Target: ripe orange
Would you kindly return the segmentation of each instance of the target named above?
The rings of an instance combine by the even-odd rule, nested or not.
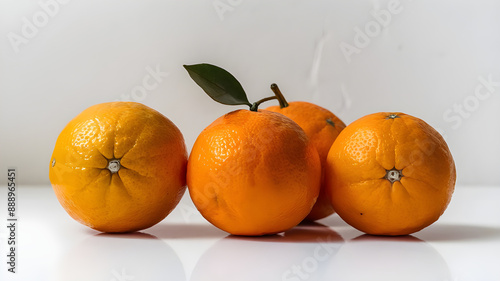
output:
[[[273,106],[266,108],[266,110],[278,112],[288,117],[297,123],[305,132],[318,152],[322,166],[322,182],[319,197],[312,210],[306,218],[306,220],[313,221],[326,217],[334,213],[332,205],[326,193],[326,189],[324,186],[324,168],[326,165],[326,159],[331,146],[339,134],[346,126],[335,114],[324,108],[311,103],[297,101],[299,102],[289,102],[287,107]]]
[[[348,224],[368,234],[389,235],[405,235],[421,230],[436,221],[445,210],[451,198],[454,189],[456,174],[453,158],[445,141],[439,133],[421,119],[401,113],[375,113],[361,118],[346,127],[340,134],[332,146],[327,159],[327,187],[335,210]]]
[[[49,174],[52,185],[58,200],[71,217],[83,224],[103,232],[129,232],[148,228],[164,219],[178,203],[185,190],[185,177],[187,161],[187,155],[183,137],[178,128],[162,114],[142,104],[130,102],[114,102],[95,105],[86,109],[67,124],[57,139],[51,160]]]
[[[203,216],[216,227],[235,235],[261,235],[278,233],[294,227],[306,217],[314,204],[319,193],[321,169],[318,154],[302,129],[290,119],[278,113],[266,111],[237,110],[220,117],[201,132],[194,145],[188,161],[187,183],[192,201]]]

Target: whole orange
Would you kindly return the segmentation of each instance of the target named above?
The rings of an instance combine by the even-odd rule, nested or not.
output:
[[[57,139],[50,163],[49,177],[58,200],[71,217],[89,227],[104,232],[129,232],[148,228],[164,219],[178,203],[186,189],[185,180],[187,154],[182,134],[172,122],[160,113],[142,104],[131,102],[112,102],[91,106],[82,112],[67,124]]]
[[[450,201],[454,189],[456,174],[453,158],[445,141],[439,133],[421,119],[402,113],[375,113],[361,118],[346,127],[340,134],[332,146],[327,159],[327,187],[335,210],[348,224],[368,234],[389,235],[405,235],[421,230],[434,222],[442,215]]]
[[[313,206],[319,193],[321,169],[318,154],[304,132],[295,122],[280,114],[268,111],[237,110],[220,117],[201,132],[193,146],[188,162],[187,181],[189,192],[194,204],[203,216],[216,227],[235,235],[261,235],[278,233],[294,227],[305,218]]]
[[[288,117],[297,123],[305,132],[318,152],[321,162],[323,171],[326,164],[326,159],[331,146],[339,134],[346,126],[337,116],[328,110],[312,103],[298,101],[288,103],[286,107],[276,106],[267,107],[266,110],[278,112]],[[312,210],[306,218],[306,220],[313,221],[326,217],[334,213],[334,210],[324,187],[324,172],[322,172],[322,182],[319,197]]]

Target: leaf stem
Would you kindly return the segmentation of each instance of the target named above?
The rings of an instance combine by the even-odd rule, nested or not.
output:
[[[289,106],[289,105],[285,98],[281,92],[277,84],[276,83],[272,83],[274,84],[271,84],[271,89],[274,93],[279,102],[280,106],[280,108],[284,108]]]
[[[256,111],[254,112],[258,111],[258,106],[262,103],[270,100],[277,99],[276,95],[271,97],[267,97],[262,99],[258,101],[253,103],[250,108],[251,111]]]

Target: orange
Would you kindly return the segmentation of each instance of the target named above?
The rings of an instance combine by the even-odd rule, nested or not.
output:
[[[327,189],[330,195],[334,209],[348,224],[368,234],[387,235],[405,235],[421,230],[434,222],[442,215],[450,201],[454,189],[456,174],[453,158],[445,141],[439,133],[421,119],[402,113],[375,113],[361,118],[349,125],[341,132],[332,146],[327,159]]]
[[[318,152],[321,162],[323,170],[326,165],[326,159],[331,146],[339,134],[346,126],[337,116],[328,110],[312,103],[298,101],[288,103],[288,106],[282,108],[279,106],[273,106],[266,108],[266,110],[278,112],[288,117],[297,123],[305,132]],[[306,218],[306,220],[313,221],[326,217],[334,213],[334,210],[326,192],[324,185],[324,171],[322,174],[322,181],[319,198]]]
[[[321,169],[318,153],[301,128],[294,122],[281,114],[267,111],[236,110],[219,118],[201,132],[194,144],[188,162],[187,183],[192,201],[200,212],[210,223],[223,230],[232,234],[253,236],[278,233],[294,227],[305,218],[313,206],[319,193]]]
[[[168,119],[158,112],[142,104],[130,102],[113,102],[95,105],[86,109],[67,124],[57,139],[51,160],[49,174],[52,185],[58,200],[71,217],[89,227],[104,232],[129,232],[148,228],[164,219],[178,203],[186,189],[185,182],[187,155],[183,137],[178,128]]]

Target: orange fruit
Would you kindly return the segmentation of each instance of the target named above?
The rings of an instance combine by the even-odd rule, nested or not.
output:
[[[279,106],[273,106],[266,108],[266,110],[278,112],[288,117],[297,123],[305,132],[318,152],[321,162],[323,171],[326,165],[326,161],[329,150],[338,135],[346,126],[337,116],[328,110],[312,103],[298,101],[288,103],[288,106],[282,108]],[[334,213],[334,210],[324,187],[324,172],[322,172],[322,182],[319,196],[312,210],[306,218],[306,220],[313,221],[324,218]]]
[[[58,200],[71,217],[89,227],[104,232],[129,232],[148,228],[164,219],[178,203],[186,189],[185,182],[187,155],[183,137],[178,128],[168,119],[160,113],[142,104],[131,102],[112,102],[91,106],[82,112],[67,124],[57,139],[50,163],[49,177]]]
[[[201,132],[194,144],[188,161],[187,180],[189,192],[193,202],[202,215],[215,226],[231,234],[252,236],[279,233],[297,225],[307,216],[314,204],[319,193],[321,169],[318,154],[302,129],[294,122],[281,114],[267,111],[236,110],[219,118]]]
[[[421,119],[402,113],[375,113],[361,118],[349,125],[341,132],[332,146],[327,159],[327,188],[335,210],[348,224],[368,234],[387,235],[405,235],[421,230],[434,222],[442,215],[450,201],[454,189],[456,174],[453,158],[445,141],[439,133]]]

